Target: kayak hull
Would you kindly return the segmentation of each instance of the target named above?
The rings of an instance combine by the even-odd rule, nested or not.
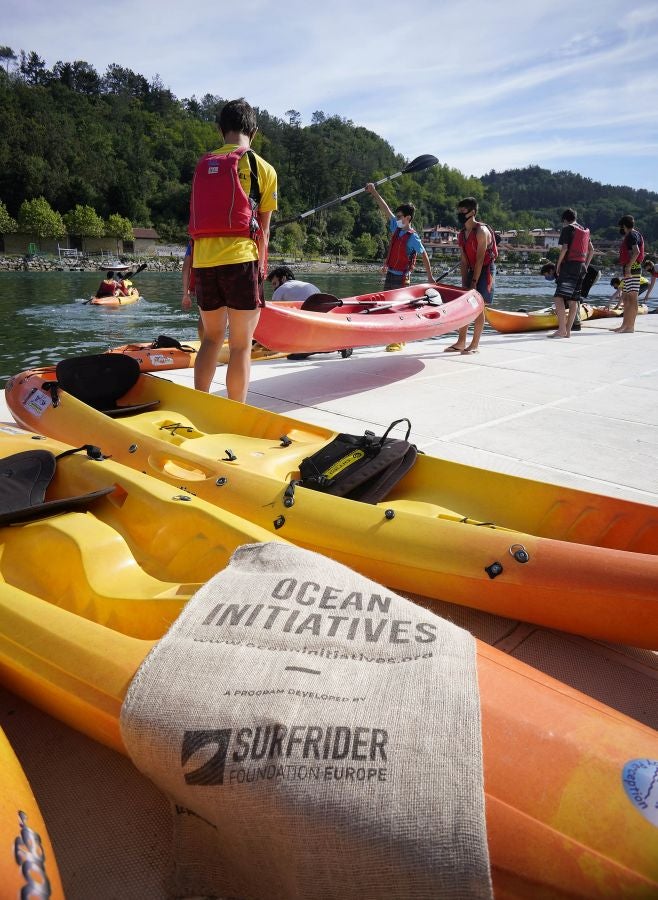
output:
[[[89,302],[92,305],[112,308],[116,308],[132,304],[140,300],[140,295],[138,289],[131,289],[130,293],[126,296],[93,297]]]
[[[487,323],[499,333],[518,333],[545,330],[558,327],[557,315],[552,307],[530,312],[518,312],[498,309],[491,307],[485,307],[485,316]],[[580,320],[584,321],[592,317],[592,306],[582,303],[580,310]]]
[[[448,285],[422,284],[343,299],[340,305],[327,312],[314,312],[301,309],[302,302],[284,302],[268,303],[262,308],[254,336],[259,343],[274,350],[292,352],[327,352],[350,348],[384,345],[394,342],[421,340],[456,330],[473,321],[483,310],[484,304],[480,294],[473,290],[468,291]],[[423,300],[428,289],[439,289],[443,303],[434,306]]]
[[[371,505],[298,487],[290,498],[289,482],[299,477],[300,460],[322,449],[336,434],[324,428],[186,388],[163,379],[143,374],[121,402],[158,404],[154,410],[119,419],[109,418],[62,391],[55,407],[43,384],[54,379],[53,369],[29,371],[10,380],[5,391],[11,412],[20,425],[77,446],[92,441],[115,459],[178,488],[189,488],[198,496],[300,546],[319,551],[391,587],[586,636],[651,649],[658,648],[658,508],[420,455],[411,469],[381,504]]]
[[[631,761],[658,761],[658,734],[650,729],[477,640],[476,647],[481,706],[487,834],[497,898],[652,897],[658,888],[658,830],[629,797],[622,778]],[[133,678],[154,642],[136,638],[94,621],[94,607],[90,603],[82,616],[62,607],[47,585],[39,597],[4,581],[0,583],[0,676],[7,687],[56,718],[125,754],[119,727],[120,708]],[[80,547],[90,559],[99,559],[93,529],[80,534]],[[171,614],[163,618],[151,605],[152,631],[163,634]],[[178,603],[182,606],[190,584],[184,584]],[[63,521],[80,513],[63,513],[56,518]],[[185,573],[194,577],[193,562]]]
[[[141,342],[119,346],[108,350],[109,353],[126,355],[136,359],[142,372],[153,372],[187,368],[194,366],[200,344],[200,340],[185,342],[184,347],[190,349],[170,348],[152,348],[152,342]],[[252,347],[251,362],[285,357],[285,353],[270,350],[256,343]],[[226,340],[218,353],[218,364],[227,364],[230,352],[229,344]]]
[[[4,733],[0,728],[0,846],[4,849],[0,856],[0,874],[3,896],[15,898],[24,897],[49,897],[53,900],[63,900],[64,894],[51,842],[42,816],[26,776]]]

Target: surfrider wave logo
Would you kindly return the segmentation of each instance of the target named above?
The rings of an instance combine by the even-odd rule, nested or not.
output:
[[[180,765],[185,769],[184,779],[187,785],[206,786],[252,783],[262,781],[359,782],[370,783],[387,781],[389,731],[376,727],[268,724],[224,729],[184,731]],[[196,759],[196,767],[187,766]]]
[[[622,782],[626,793],[633,805],[650,823],[658,828],[658,761],[650,759],[634,759],[625,764],[622,775]]]

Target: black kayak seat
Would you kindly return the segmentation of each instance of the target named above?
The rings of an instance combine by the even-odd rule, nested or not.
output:
[[[182,344],[178,339],[167,335],[161,334],[150,344],[150,349],[176,349],[191,353],[195,352],[195,349],[191,346]]]
[[[140,404],[126,405],[119,405],[118,401],[136,384],[140,374],[140,367],[136,359],[122,354],[98,354],[68,358],[57,363],[56,376],[58,387],[85,403],[111,417],[118,417],[152,409],[159,404],[158,400]]]
[[[302,304],[300,308],[301,311],[323,312],[328,312],[335,308],[343,305],[343,301],[331,294],[325,293],[316,293],[307,298]]]
[[[57,462],[54,454],[46,450],[35,449],[21,452],[0,459],[0,526],[29,521],[57,513],[87,507],[94,501],[114,491],[114,486],[72,497],[46,501],[45,494],[55,474]]]

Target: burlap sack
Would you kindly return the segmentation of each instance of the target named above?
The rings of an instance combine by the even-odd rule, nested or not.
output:
[[[131,685],[122,710],[122,735],[135,764],[172,798],[174,806],[178,896],[198,895],[247,898],[487,898],[491,891],[484,813],[479,703],[473,638],[463,631],[337,563],[307,551],[276,542],[239,547],[226,568],[199,590],[142,666]]]

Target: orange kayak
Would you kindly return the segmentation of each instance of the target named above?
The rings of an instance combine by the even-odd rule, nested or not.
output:
[[[619,317],[623,316],[623,308],[611,308],[607,306],[601,305],[592,307],[592,320],[597,319],[613,317]],[[638,304],[638,314],[648,314],[648,306],[645,304]]]
[[[52,900],[63,900],[64,894],[53,850],[43,818],[24,772],[3,731],[0,728],[0,849],[0,877],[2,881],[2,896],[8,898],[43,898],[48,897]]]
[[[94,297],[89,301],[91,305],[103,306],[112,308],[116,308],[135,303],[141,298],[138,290],[133,288],[127,296],[118,296]]]
[[[655,807],[658,766],[658,736],[656,732],[478,640],[477,659],[481,706],[487,832],[496,898],[563,900],[585,898],[656,897],[658,890],[658,832]],[[117,720],[126,691],[154,642],[130,637],[75,614],[53,602],[25,593],[7,584],[0,584],[0,669],[4,683],[16,693],[87,735],[125,753]],[[159,621],[163,632],[168,622]]]
[[[274,350],[298,353],[327,352],[350,348],[386,345],[393,342],[421,340],[453,331],[473,321],[482,311],[484,304],[479,292],[442,284],[423,284],[336,300],[336,305],[328,304],[326,311],[315,311],[307,307],[314,300],[268,303],[262,309],[254,337],[258,342]]]
[[[149,372],[189,368],[194,366],[200,344],[198,340],[183,343],[177,347],[154,347],[155,342],[140,342],[124,345],[109,349],[107,353],[127,355],[137,360],[141,372]],[[251,357],[252,362],[263,360],[280,358],[285,357],[285,353],[270,350],[253,341]],[[226,340],[218,353],[218,364],[227,364],[229,356],[229,344]]]
[[[553,306],[544,309],[527,312],[521,312],[485,307],[485,316],[487,323],[499,333],[519,333],[557,328],[558,324],[557,315]],[[580,309],[580,320],[584,321],[592,317],[592,308],[589,304],[583,303]]]

